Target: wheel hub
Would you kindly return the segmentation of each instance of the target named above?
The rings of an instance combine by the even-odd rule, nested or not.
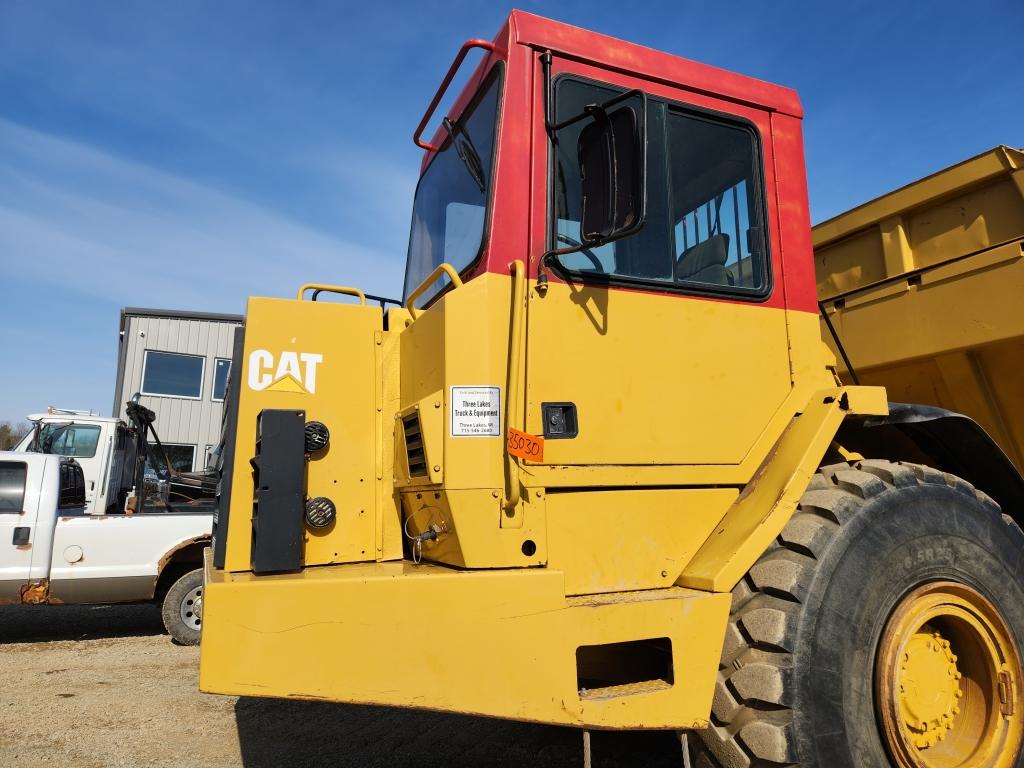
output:
[[[914,633],[907,644],[899,674],[900,706],[905,726],[911,732],[911,740],[917,748],[931,747],[943,739],[953,724],[954,716],[960,712],[958,700],[962,695],[959,682],[962,676],[956,665],[957,657],[951,650],[951,643],[925,624],[924,631]]]
[[[897,768],[1009,768],[1014,765],[1024,743],[1024,707],[1020,702],[1021,663],[1015,639],[995,605],[973,588],[953,582],[932,582],[914,589],[898,603],[880,638],[875,671],[875,698],[884,745]]]
[[[180,607],[180,614],[183,623],[190,628],[198,630],[201,626],[202,608],[202,595],[203,589],[201,585],[187,592],[182,600]]]

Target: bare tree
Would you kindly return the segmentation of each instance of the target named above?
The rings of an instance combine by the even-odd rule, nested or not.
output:
[[[2,421],[0,424],[0,450],[10,450],[20,441],[29,430],[29,424],[10,421]]]

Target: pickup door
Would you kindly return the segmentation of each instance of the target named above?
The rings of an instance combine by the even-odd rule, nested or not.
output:
[[[57,470],[56,462],[1,460],[0,465],[0,603],[20,602],[21,589],[30,579],[31,564],[36,536],[35,531],[41,493],[39,489],[44,489],[43,476],[46,469]],[[49,503],[55,508],[56,498],[50,498]]]
[[[174,513],[154,512],[131,515],[118,514],[98,515],[65,515],[58,517],[54,533],[52,563],[50,575],[50,600],[68,603],[105,603],[147,600],[153,597],[162,559],[180,546],[210,536],[213,516],[208,512],[200,513],[180,512]]]

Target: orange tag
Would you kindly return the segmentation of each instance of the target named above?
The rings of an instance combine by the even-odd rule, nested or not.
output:
[[[533,462],[543,463],[544,439],[511,427],[508,429],[507,448],[509,454]]]

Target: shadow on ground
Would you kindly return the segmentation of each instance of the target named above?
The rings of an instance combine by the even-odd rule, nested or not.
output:
[[[152,604],[136,605],[94,606],[58,606],[32,605],[0,606],[0,644],[68,640],[84,640],[155,635],[164,633],[159,606]]]
[[[582,735],[578,730],[481,718],[365,706],[250,698],[242,697],[234,706],[244,768],[278,768],[284,766],[384,768],[548,768],[582,765]],[[646,768],[677,768],[683,763],[675,735],[663,732],[631,733],[594,732],[592,742],[594,768],[623,768],[642,765]]]

